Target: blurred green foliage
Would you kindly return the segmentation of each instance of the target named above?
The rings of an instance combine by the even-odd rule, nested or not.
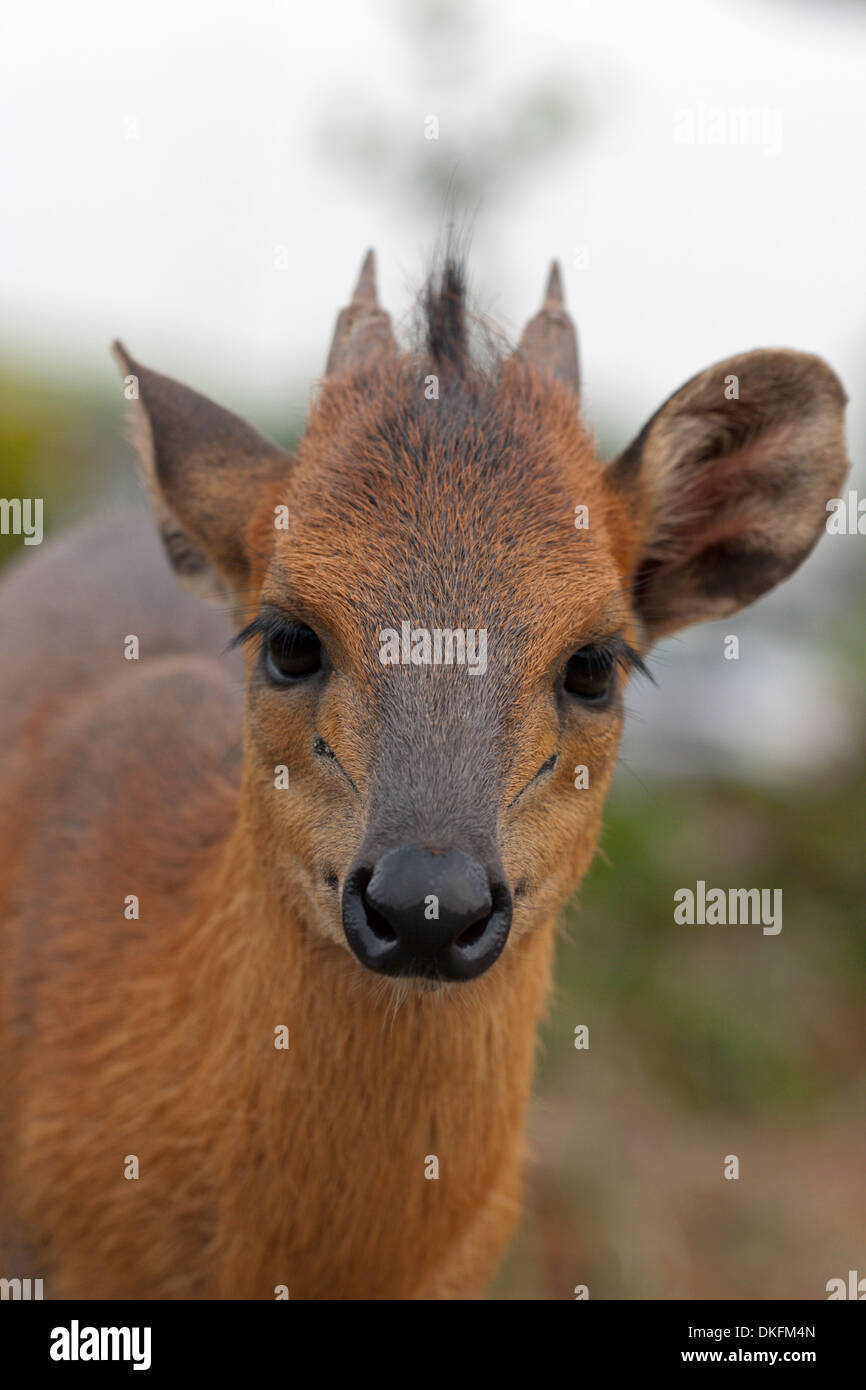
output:
[[[109,496],[131,495],[135,484],[128,463],[128,452],[121,443],[123,404],[121,393],[110,394],[110,361],[106,369],[106,387],[100,391],[91,384],[73,385],[69,378],[31,372],[21,365],[5,362],[0,369],[0,495],[6,498],[43,498],[44,533],[47,537]],[[21,537],[0,535],[0,565],[23,550]]]
[[[850,777],[786,788],[690,783],[612,798],[600,854],[570,915],[559,958],[560,984],[573,1006],[590,1010],[604,1029],[627,1015],[645,1070],[690,1107],[768,1115],[819,1103],[828,1090],[858,1080],[866,1034],[866,1017],[855,1049],[850,1034],[836,1038],[838,1019],[861,1013],[866,985],[866,865],[862,835],[866,772],[859,762]],[[673,890],[694,885],[699,876],[710,886],[783,887],[784,923],[779,937],[764,936],[759,926],[680,926],[673,921]],[[550,1040],[558,1052],[563,1040],[554,1021]]]
[[[863,1261],[866,1250],[866,950],[865,766],[858,747],[848,768],[780,787],[694,781],[636,792],[619,785],[610,799],[599,855],[566,919],[559,947],[555,996],[544,1032],[534,1122],[535,1152],[526,1222],[496,1289],[501,1297],[569,1298],[576,1283],[590,1284],[590,1297],[823,1297],[826,1279]],[[782,887],[784,911],[782,933],[765,937],[759,926],[683,926],[673,922],[674,892],[699,878],[709,886]],[[737,1153],[743,1168],[738,1182],[723,1180],[723,1159]],[[574,1028],[589,1026],[589,1049],[574,1049]],[[856,625],[866,632],[866,612],[859,612]]]

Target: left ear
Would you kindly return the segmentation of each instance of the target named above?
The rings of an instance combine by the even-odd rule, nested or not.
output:
[[[727,359],[690,380],[658,410],[624,454],[607,469],[607,483],[634,514],[640,539],[632,576],[634,604],[652,640],[691,624],[732,614],[790,575],[812,549],[826,524],[826,501],[837,493],[848,469],[843,417],[847,397],[835,373],[818,357],[787,350],[758,350]]]
[[[134,435],[151,501],[168,556],[181,582],[200,596],[220,601],[243,590],[249,578],[255,526],[272,496],[287,482],[293,459],[238,417],[184,385],[139,365],[117,341],[112,347],[132,394]]]

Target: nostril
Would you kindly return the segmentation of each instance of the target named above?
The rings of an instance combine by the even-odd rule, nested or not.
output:
[[[387,921],[369,902],[365,902],[367,922],[375,937],[385,944],[398,941],[397,933]]]
[[[492,913],[488,912],[471,925],[456,938],[454,945],[459,949],[468,949],[475,945],[483,936],[491,917]]]
[[[490,909],[480,915],[478,919],[462,932],[454,942],[454,946],[461,951],[468,951],[477,946],[488,934],[488,929],[493,928],[492,935],[497,935],[497,925],[505,924],[505,935],[510,922],[511,904],[509,890],[502,884],[492,883],[490,887],[491,903]]]
[[[377,909],[368,896],[367,890],[373,874],[373,869],[367,869],[358,874],[356,884],[358,893],[362,901],[367,923],[373,935],[384,944],[395,943],[398,939],[397,933],[381,912]]]
[[[367,858],[349,872],[343,890],[343,924],[349,946],[364,965],[380,973],[466,981],[478,977],[499,957],[508,935],[511,917],[511,895],[502,881],[492,881],[485,866],[462,850],[430,851],[402,846],[381,853],[372,865]]]

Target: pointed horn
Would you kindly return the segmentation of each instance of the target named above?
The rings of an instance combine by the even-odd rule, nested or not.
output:
[[[358,366],[378,355],[393,353],[396,348],[389,315],[379,307],[376,287],[374,250],[370,249],[365,256],[351,301],[339,313],[326,367],[326,376],[331,376]]]
[[[579,394],[579,373],[576,331],[572,320],[565,307],[561,271],[558,261],[553,260],[541,309],[528,323],[521,338],[518,351],[521,356],[540,370],[553,375]]]
[[[370,247],[365,255],[351,302],[355,304],[368,304],[374,307],[378,307],[378,299],[376,283],[376,274],[375,251]]]

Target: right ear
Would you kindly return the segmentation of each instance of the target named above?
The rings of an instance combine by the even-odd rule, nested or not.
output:
[[[250,574],[250,528],[254,518],[260,515],[268,493],[273,497],[291,469],[291,457],[236,416],[183,385],[137,364],[118,341],[111,347],[124,375],[125,392],[133,404],[133,432],[156,518],[170,560],[183,583],[201,596],[220,599],[243,588]]]
[[[843,415],[847,397],[835,373],[819,357],[786,349],[759,349],[724,360],[692,378],[660,408],[621,457],[609,467],[605,481],[628,506],[642,534],[632,573],[632,599],[650,641],[692,624],[731,615],[791,575],[827,528],[827,499],[837,493],[848,469]]]

